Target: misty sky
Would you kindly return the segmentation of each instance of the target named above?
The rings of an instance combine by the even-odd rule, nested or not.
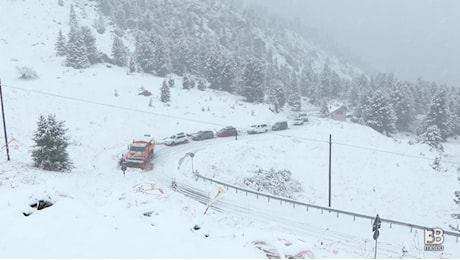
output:
[[[398,78],[414,81],[419,75],[425,79],[456,86],[460,86],[460,1],[454,0],[258,0],[259,4],[262,3],[275,12],[286,16],[299,17],[306,25],[319,30],[360,57],[364,61],[380,72],[393,72]]]

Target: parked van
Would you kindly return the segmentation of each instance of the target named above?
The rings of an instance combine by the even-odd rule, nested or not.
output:
[[[258,125],[252,125],[250,129],[246,132],[248,132],[248,134],[252,134],[263,133],[268,132],[269,128],[267,124],[260,124]]]
[[[272,127],[272,131],[276,131],[283,130],[287,129],[288,127],[287,121],[279,121],[281,122],[276,122]]]

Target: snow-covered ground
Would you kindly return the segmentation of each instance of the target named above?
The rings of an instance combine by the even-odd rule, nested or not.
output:
[[[126,69],[97,65],[82,71],[62,66],[64,60],[54,56],[54,43],[60,26],[66,32],[70,0],[62,8],[54,1],[0,1],[0,77],[2,82],[11,161],[7,162],[5,148],[0,149],[0,258],[266,258],[258,246],[285,255],[321,258],[373,258],[373,243],[370,223],[301,209],[296,209],[224,191],[223,198],[230,203],[241,204],[236,212],[218,212],[211,210],[204,214],[206,206],[169,189],[172,178],[208,191],[211,197],[220,187],[195,181],[191,173],[192,161],[188,156],[179,166],[179,160],[188,152],[195,152],[193,166],[200,174],[238,185],[256,169],[290,169],[294,178],[301,181],[304,189],[302,201],[326,207],[328,200],[328,137],[332,134],[332,207],[337,208],[427,226],[445,228],[460,223],[449,216],[460,209],[453,201],[454,191],[459,189],[460,145],[454,141],[445,144],[446,156],[441,162],[443,170],[437,173],[430,166],[437,154],[422,144],[409,144],[413,137],[388,138],[364,126],[314,117],[304,126],[292,126],[293,111],[272,114],[266,105],[245,103],[238,97],[217,91],[181,90],[179,79],[171,92],[171,103],[165,104],[159,102],[161,78],[140,74],[127,75]],[[71,142],[69,153],[76,167],[70,174],[41,171],[32,167],[30,155],[36,123],[40,114],[55,114],[58,119],[65,120]],[[153,171],[129,169],[124,177],[117,164],[118,160],[133,138],[149,132],[158,140],[178,132],[190,133],[199,130],[218,130],[227,125],[237,126],[242,131],[238,138],[219,138],[172,147],[156,146]],[[460,257],[460,243],[447,236],[443,255],[423,251],[423,232],[410,232],[408,228],[383,226],[381,232],[379,258],[397,258],[402,256],[401,247],[407,248],[409,257]],[[244,135],[246,128],[255,123],[273,123],[282,120],[289,120],[289,130],[256,135]],[[31,81],[18,80],[16,66],[26,66],[35,70],[41,78]],[[34,211],[29,205],[40,199],[50,199],[54,205],[41,211]],[[100,50],[110,53],[111,36],[107,33],[97,38]],[[153,93],[152,97],[138,96],[138,89],[142,86]],[[92,6],[86,6],[87,17],[92,17]],[[30,211],[35,212],[26,218],[22,213]],[[1,147],[4,143],[3,131],[0,136]]]

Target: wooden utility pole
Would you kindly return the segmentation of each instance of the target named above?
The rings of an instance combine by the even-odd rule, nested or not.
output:
[[[7,156],[7,160],[10,161],[9,151],[8,142],[6,126],[5,119],[4,107],[3,102],[2,90],[1,79],[0,82],[0,100],[2,112],[3,124],[4,132],[5,144]]]

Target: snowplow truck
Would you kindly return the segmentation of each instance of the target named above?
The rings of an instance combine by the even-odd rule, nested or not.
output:
[[[155,140],[148,135],[145,135],[145,137],[141,139],[134,140],[128,147],[128,152],[122,156],[121,166],[128,167],[146,169],[148,164],[152,159],[154,154]]]

